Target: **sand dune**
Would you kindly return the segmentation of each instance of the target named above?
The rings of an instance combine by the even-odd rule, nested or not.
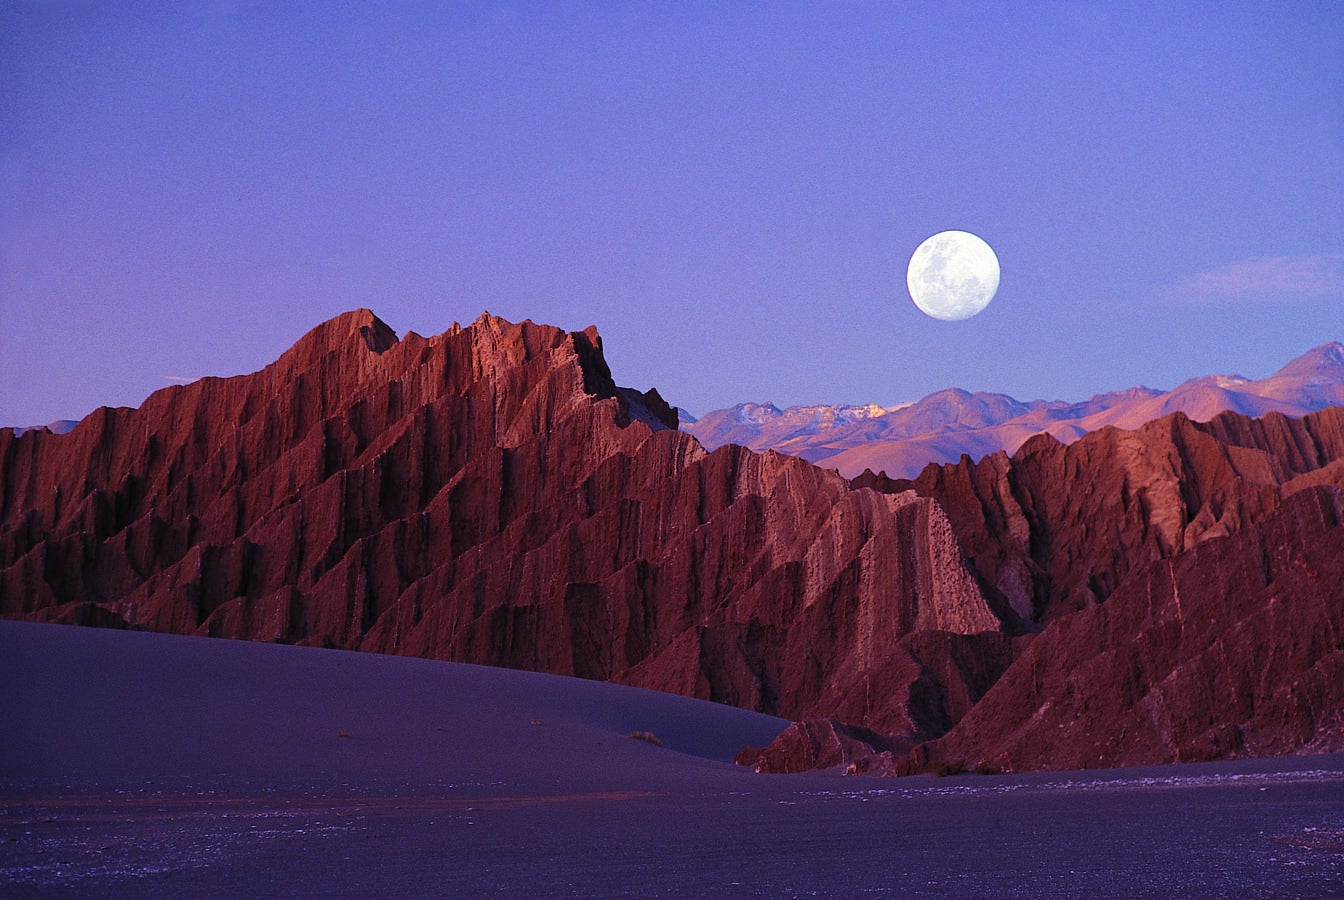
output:
[[[1344,889],[1344,755],[1028,776],[891,779],[757,775],[728,762],[741,743],[767,741],[784,722],[724,706],[618,686],[521,672],[346,652],[0,621],[0,894],[20,896],[593,896],[850,896],[865,892],[923,896],[1338,896]],[[652,731],[665,746],[627,737],[631,731]]]
[[[6,686],[0,719],[10,724],[9,738],[0,743],[0,768],[8,777],[95,779],[113,777],[312,780],[321,784],[336,778],[361,787],[477,782],[506,785],[510,791],[586,791],[647,785],[670,772],[730,766],[734,755],[745,743],[765,744],[788,724],[785,720],[679,696],[585,680],[477,666],[246,642],[2,621],[0,625],[0,678]],[[627,735],[647,731],[663,742],[661,748]]]

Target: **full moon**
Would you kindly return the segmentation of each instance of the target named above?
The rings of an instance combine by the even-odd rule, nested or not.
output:
[[[976,235],[964,231],[950,230],[933,235],[920,244],[911,257],[907,272],[907,285],[911,297],[920,310],[932,317],[947,321],[967,319],[981,312],[994,297],[1000,280],[1000,269],[997,257],[988,244]]]

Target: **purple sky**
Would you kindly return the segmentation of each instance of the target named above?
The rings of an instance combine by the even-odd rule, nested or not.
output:
[[[174,380],[257,370],[323,318],[368,305],[398,331],[431,334],[489,311],[574,328],[598,324],[619,383],[659,391],[695,414],[741,401],[898,403],[950,386],[1067,400],[1138,384],[1168,388],[1192,375],[1233,372],[1260,378],[1302,351],[1344,335],[1344,9],[1337,3],[586,3],[0,2],[0,424],[82,417],[98,405],[134,405]],[[976,232],[993,246],[1004,269],[997,299],[977,318],[948,324],[923,316],[905,294],[905,262],[924,237],[949,228]]]

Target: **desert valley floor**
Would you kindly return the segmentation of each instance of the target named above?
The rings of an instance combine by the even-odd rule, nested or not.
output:
[[[664,694],[553,676],[357,653],[0,621],[0,721],[0,892],[7,896],[391,895],[900,896],[1338,896],[1344,892],[1344,755],[1034,775],[875,778],[831,773],[761,776],[730,763],[740,746],[768,742],[783,720]],[[664,746],[629,735],[652,732]]]

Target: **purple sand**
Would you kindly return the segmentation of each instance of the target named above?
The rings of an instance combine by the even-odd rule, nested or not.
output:
[[[1344,896],[1344,754],[1089,772],[909,779],[848,778],[835,773],[767,777],[730,765],[731,754],[744,743],[766,741],[784,722],[715,704],[573,679],[416,660],[224,641],[0,622],[0,861],[0,893],[6,896],[393,895],[621,896],[1085,896]],[[627,737],[637,730],[657,733],[665,747]]]

